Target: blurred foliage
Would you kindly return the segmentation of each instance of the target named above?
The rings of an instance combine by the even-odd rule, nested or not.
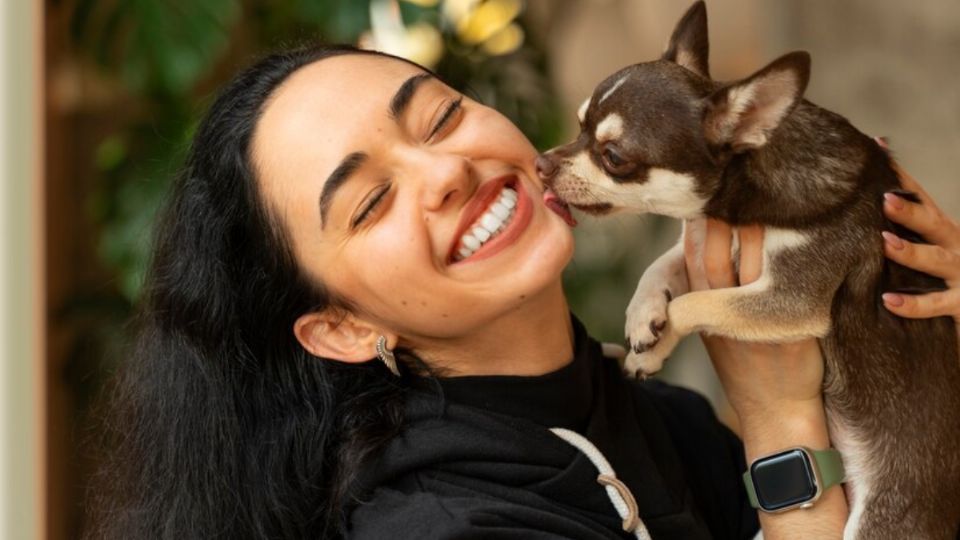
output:
[[[183,95],[190,91],[227,47],[229,29],[235,24],[241,8],[234,0],[210,0],[194,1],[172,0],[117,0],[111,1],[79,0],[71,22],[72,37],[102,66],[119,76],[125,86],[133,93],[157,96]]]
[[[100,142],[92,162],[98,172],[97,186],[88,203],[89,214],[100,230],[99,256],[117,275],[118,290],[130,305],[136,300],[148,258],[151,223],[189,144],[191,133],[209,95],[241,66],[270,50],[319,41],[359,43],[428,63],[448,84],[503,112],[521,128],[539,148],[556,144],[561,132],[558,101],[550,86],[542,47],[525,38],[519,0],[423,0],[399,2],[395,0],[76,0],[71,19],[71,38],[77,51],[113,84],[118,95],[117,128]]]

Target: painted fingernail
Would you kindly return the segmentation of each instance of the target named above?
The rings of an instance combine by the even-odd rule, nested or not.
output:
[[[904,208],[904,201],[900,197],[893,193],[888,192],[884,194],[884,198],[894,209],[900,210]]]
[[[901,307],[904,303],[904,299],[902,295],[894,293],[884,293],[882,296],[883,301],[888,305],[894,307]]]
[[[882,231],[881,233],[886,243],[894,249],[899,250],[903,249],[904,245],[903,241],[899,237],[892,233],[887,231]]]

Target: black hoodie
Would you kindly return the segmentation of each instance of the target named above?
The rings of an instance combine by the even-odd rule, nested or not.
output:
[[[749,505],[739,477],[745,469],[743,447],[735,435],[718,422],[708,403],[695,393],[656,382],[639,383],[623,378],[616,361],[602,356],[600,345],[589,337],[581,324],[574,318],[574,361],[557,371],[539,377],[483,376],[413,380],[407,401],[407,426],[363,476],[361,503],[350,514],[348,537],[361,539],[546,538],[611,539],[635,537],[623,531],[621,519],[597,478],[599,472],[587,456],[548,430],[554,426],[582,433],[601,451],[636,500],[640,517],[654,539],[751,539],[758,529],[756,513]]]

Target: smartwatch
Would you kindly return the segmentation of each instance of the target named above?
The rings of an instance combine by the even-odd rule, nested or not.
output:
[[[796,447],[754,460],[743,478],[751,506],[765,512],[783,512],[797,507],[806,508],[811,507],[827,489],[844,481],[845,473],[840,454],[836,449],[814,450],[804,447]]]

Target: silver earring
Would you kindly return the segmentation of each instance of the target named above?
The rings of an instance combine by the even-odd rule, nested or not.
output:
[[[380,335],[377,340],[376,347],[377,356],[395,376],[399,377],[400,375],[394,352],[387,348],[386,341],[386,336]]]

